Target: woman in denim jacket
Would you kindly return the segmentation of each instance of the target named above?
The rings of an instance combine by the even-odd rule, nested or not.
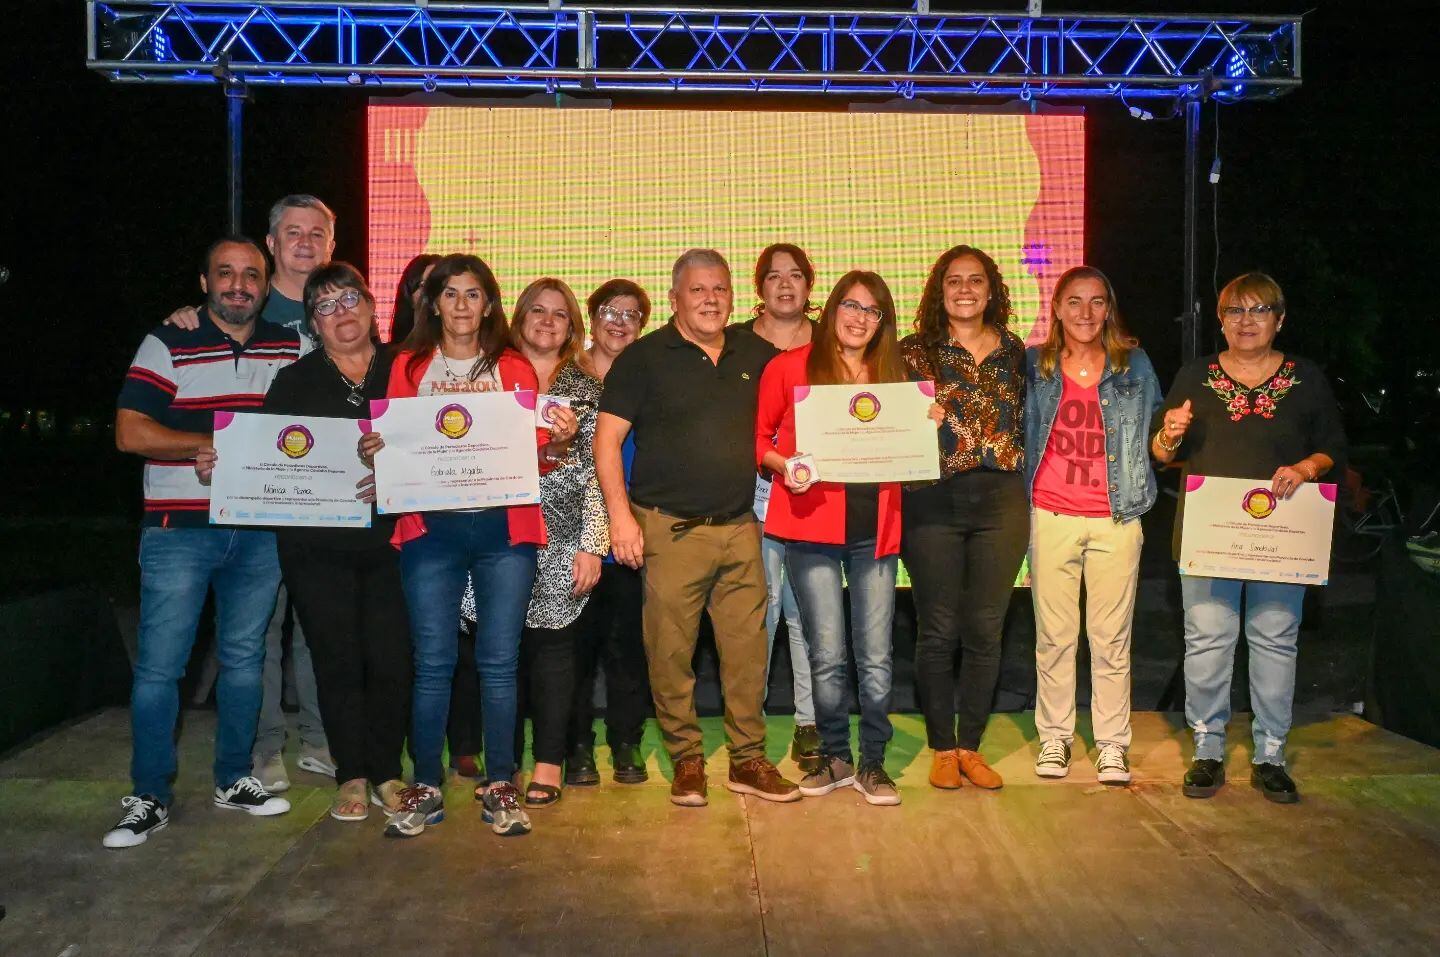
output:
[[[1149,359],[1122,325],[1112,285],[1100,270],[1082,265],[1062,274],[1052,297],[1052,319],[1047,341],[1026,351],[1027,396],[1025,410],[1026,485],[1031,504],[1030,569],[1036,624],[1037,697],[1036,726],[1041,745],[1035,768],[1038,776],[1057,778],[1068,775],[1075,720],[1075,663],[1080,621],[1079,599],[1082,577],[1086,586],[1086,629],[1091,651],[1092,717],[1098,780],[1111,785],[1129,783],[1131,632],[1142,540],[1139,517],[1154,504],[1157,489],[1147,446],[1149,421],[1162,402],[1160,387]]]

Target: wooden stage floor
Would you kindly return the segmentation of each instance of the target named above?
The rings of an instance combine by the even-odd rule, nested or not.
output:
[[[115,709],[69,727],[0,762],[0,954],[81,957],[105,954],[580,954],[867,955],[942,954],[1432,954],[1440,952],[1440,752],[1343,715],[1301,725],[1292,737],[1292,767],[1304,797],[1298,806],[1270,805],[1248,786],[1248,719],[1232,724],[1231,784],[1210,801],[1187,800],[1179,792],[1186,733],[1177,715],[1136,713],[1133,787],[1098,786],[1088,757],[1079,753],[1069,779],[1043,782],[1031,772],[1035,744],[1030,714],[995,716],[982,748],[1008,781],[1002,792],[931,790],[919,716],[900,716],[887,765],[902,786],[903,807],[870,808],[852,790],[781,807],[727,793],[719,719],[706,720],[712,805],[698,810],[671,807],[651,737],[651,783],[629,787],[610,784],[603,750],[601,788],[568,790],[559,805],[532,813],[536,832],[522,839],[499,839],[483,826],[467,785],[449,788],[447,821],[415,840],[383,840],[379,813],[358,826],[329,819],[326,779],[296,773],[288,816],[259,820],[213,808],[208,800],[211,714],[190,712],[183,737],[179,799],[170,827],[137,849],[107,852],[98,840],[118,815],[129,755],[127,712]],[[789,742],[790,718],[771,719],[772,758]]]

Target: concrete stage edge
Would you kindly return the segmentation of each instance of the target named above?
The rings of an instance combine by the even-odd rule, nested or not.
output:
[[[291,814],[264,820],[214,808],[209,801],[212,713],[187,712],[173,823],[139,849],[107,852],[98,843],[127,789],[128,713],[117,708],[58,731],[0,763],[0,905],[0,955],[374,954],[882,954],[981,952],[987,954],[1433,954],[1440,948],[1440,752],[1345,715],[1303,723],[1292,736],[1291,766],[1304,795],[1298,806],[1272,806],[1248,785],[1248,717],[1231,724],[1230,782],[1214,800],[1188,800],[1179,791],[1189,737],[1178,715],[1135,714],[1134,785],[1118,790],[1097,784],[1090,756],[1079,748],[1069,779],[1041,782],[1031,770],[1035,747],[1031,715],[996,715],[982,748],[1008,782],[1001,792],[937,792],[924,783],[929,761],[919,716],[898,716],[887,765],[902,787],[903,807],[871,808],[851,789],[784,807],[727,793],[720,719],[706,719],[712,804],[707,809],[677,809],[666,801],[668,768],[649,729],[650,784],[629,787],[610,783],[608,754],[601,752],[602,787],[567,790],[558,806],[531,812],[536,832],[522,839],[498,839],[481,823],[467,783],[447,787],[446,822],[412,841],[382,840],[380,814],[359,825],[329,819],[330,782],[304,772],[295,773]],[[771,757],[781,758],[791,731],[790,718],[771,718]]]

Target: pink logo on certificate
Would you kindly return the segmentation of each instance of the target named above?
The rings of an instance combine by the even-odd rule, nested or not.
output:
[[[473,425],[473,419],[469,412],[460,404],[451,404],[444,407],[438,412],[435,425],[436,430],[450,439],[457,439],[465,436]]]
[[[792,477],[795,484],[800,485],[808,484],[811,480],[813,473],[809,466],[802,463],[798,463],[793,466],[792,473]]]
[[[298,424],[293,424],[281,429],[277,439],[277,448],[285,454],[289,459],[301,459],[313,449],[315,442],[313,435],[305,426]]]
[[[1266,519],[1274,512],[1277,502],[1276,498],[1270,490],[1262,487],[1257,487],[1246,493],[1242,502],[1242,507],[1246,513],[1257,519]]]
[[[553,400],[547,400],[542,408],[541,415],[543,421],[553,423],[554,419],[554,414],[556,410],[564,407],[562,404]]]
[[[853,397],[849,406],[849,414],[864,424],[873,421],[878,415],[881,409],[881,405],[877,396],[869,392],[861,392]]]

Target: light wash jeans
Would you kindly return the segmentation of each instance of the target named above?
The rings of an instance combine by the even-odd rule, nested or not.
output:
[[[265,635],[265,658],[263,670],[263,694],[255,744],[253,750],[258,759],[284,749],[286,736],[286,718],[282,708],[284,665],[283,628],[290,602],[287,590],[282,583],[278,591],[275,608]],[[296,730],[303,746],[319,751],[328,751],[328,744],[319,710],[318,697],[310,652],[297,615],[292,619],[291,662],[297,706]]]
[[[147,528],[143,530],[140,544],[141,602],[137,657],[134,665],[131,706],[132,746],[131,776],[134,794],[150,794],[166,805],[173,800],[172,782],[177,768],[175,732],[179,708],[178,682],[185,672],[208,591],[213,587],[216,595],[217,717],[213,773],[215,785],[224,789],[251,772],[251,749],[260,703],[263,635],[274,606],[281,575],[273,532],[227,528]]]
[[[786,550],[786,565],[797,596],[809,645],[816,714],[824,753],[851,762],[848,699],[848,662],[843,587],[849,585],[851,612],[849,643],[853,645],[859,687],[861,760],[865,763],[881,763],[893,730],[889,717],[892,687],[892,629],[898,556],[876,559],[874,539],[848,546],[790,542]]]
[[[1195,735],[1195,758],[1224,760],[1225,727],[1230,715],[1230,696],[1235,651],[1239,633],[1241,596],[1246,595],[1245,633],[1249,649],[1250,692],[1253,714],[1254,763],[1284,764],[1284,744],[1291,726],[1298,638],[1304,593],[1303,585],[1246,581],[1181,575],[1181,587],[1184,611],[1186,718]]]
[[[802,616],[798,608],[795,595],[785,570],[786,544],[766,536],[762,540],[762,556],[767,587],[766,624],[767,635],[766,682],[768,687],[769,668],[778,627],[782,612],[786,621],[793,679],[794,719],[796,725],[815,725],[815,708],[813,699],[809,657]]]

